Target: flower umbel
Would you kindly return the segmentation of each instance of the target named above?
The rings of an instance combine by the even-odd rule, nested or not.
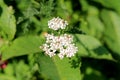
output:
[[[78,49],[73,42],[73,36],[72,35],[64,34],[60,35],[60,33],[61,32],[57,31],[59,34],[59,36],[54,36],[54,34],[50,34],[46,33],[43,35],[46,37],[46,41],[45,44],[44,44],[41,46],[40,47],[45,53],[45,54],[50,56],[51,57],[56,56],[54,55],[58,55],[59,58],[62,59],[65,57],[71,57],[75,55],[78,50]],[[64,20],[58,17],[56,18],[54,18],[49,21],[48,22],[49,29],[50,28],[54,30],[65,29],[68,24],[67,21]]]
[[[51,57],[57,54],[60,58],[61,59],[65,57],[66,55],[66,57],[70,57],[74,56],[77,51],[77,47],[75,47],[75,45],[73,43],[73,36],[66,34],[59,36],[55,36],[52,34],[53,35],[47,34],[46,37],[46,43],[41,46],[41,47],[45,53],[46,54],[50,56]]]
[[[50,28],[54,30],[63,29],[65,29],[65,28],[68,24],[68,22],[58,17],[56,18],[54,18],[49,21],[48,22],[49,29]]]

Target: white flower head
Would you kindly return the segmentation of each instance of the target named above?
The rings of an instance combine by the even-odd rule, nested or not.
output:
[[[55,17],[49,21],[48,22],[49,29],[50,28],[54,30],[63,29],[65,29],[65,28],[68,24],[68,22],[58,17],[56,19]]]
[[[54,36],[53,34],[51,35],[52,34],[47,34],[46,37],[46,43],[41,46],[40,48],[42,48],[42,49],[45,53],[46,54],[50,56],[51,57],[57,54],[60,58],[61,59],[63,59],[66,55],[66,57],[70,57],[74,56],[77,51],[78,51],[77,47],[73,44],[73,36],[66,34],[59,36]]]

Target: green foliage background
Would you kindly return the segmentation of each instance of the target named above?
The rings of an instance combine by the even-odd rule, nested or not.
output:
[[[0,69],[0,80],[120,80],[120,32],[120,0],[0,0],[0,52],[2,55],[2,59],[0,62],[7,60],[9,65],[4,69]],[[77,55],[69,59],[65,58],[61,60],[56,56],[51,58],[45,55],[39,47],[41,45],[45,42],[43,34],[47,32],[51,32],[47,25],[48,20],[52,18],[58,16],[69,22],[69,29],[65,32],[72,34],[74,37],[75,43],[78,48]]]

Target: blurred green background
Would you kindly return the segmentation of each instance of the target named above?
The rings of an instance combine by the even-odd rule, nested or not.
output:
[[[6,60],[8,63],[4,69],[0,68],[0,80],[120,80],[120,24],[120,0],[0,0],[0,52],[2,56],[0,60],[0,65],[1,67]],[[45,41],[43,34],[47,32],[51,32],[46,23],[52,18],[58,16],[68,21],[69,25],[69,29],[65,32],[72,34],[75,38],[75,42],[79,49],[77,54],[74,58],[68,59],[67,58],[60,60],[56,57],[52,58],[52,59],[47,56],[45,56],[43,52],[38,47],[43,44]]]

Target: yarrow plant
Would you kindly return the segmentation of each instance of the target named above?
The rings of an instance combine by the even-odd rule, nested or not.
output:
[[[68,34],[64,34],[56,36],[53,35],[55,34],[47,34],[45,35],[46,39],[46,43],[39,47],[45,52],[45,54],[50,56],[51,57],[55,56],[53,55],[57,55],[61,58],[59,59],[63,59],[65,57],[71,57],[75,55],[75,54],[78,50],[78,49],[73,42],[73,36]],[[51,19],[53,20],[48,21],[48,24],[49,28],[54,29],[52,30],[57,30],[61,28],[61,29],[65,29],[66,25],[68,25],[67,21],[65,21],[61,19],[58,17],[56,18]]]

